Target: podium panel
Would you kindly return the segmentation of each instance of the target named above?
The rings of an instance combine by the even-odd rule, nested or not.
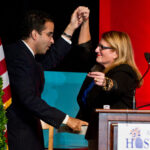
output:
[[[150,123],[150,110],[136,110],[118,109],[96,109],[96,112],[99,113],[99,118],[98,141],[98,150],[117,150],[117,141],[118,127],[118,123],[139,123],[141,124]]]

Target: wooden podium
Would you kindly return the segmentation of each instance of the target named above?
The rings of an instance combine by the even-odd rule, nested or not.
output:
[[[96,109],[96,112],[99,113],[99,125],[98,146],[98,150],[117,150],[117,133],[118,123],[150,123],[150,110],[138,110],[116,109]]]

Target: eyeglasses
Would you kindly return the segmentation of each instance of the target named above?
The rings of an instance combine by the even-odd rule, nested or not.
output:
[[[101,50],[111,49],[115,49],[113,47],[109,47],[103,46],[103,45],[99,43],[98,46],[100,49],[101,47]]]

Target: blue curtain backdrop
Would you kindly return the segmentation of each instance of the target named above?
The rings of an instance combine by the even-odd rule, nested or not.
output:
[[[84,79],[85,79],[86,73],[80,73],[64,72],[46,71],[45,73],[44,71],[45,77],[45,85],[44,90],[42,94],[42,98],[50,105],[55,107],[61,110],[67,114],[73,117],[75,117],[79,109],[79,107],[77,103],[77,96]],[[87,142],[84,137],[84,135],[80,135],[68,133],[58,133],[56,129],[54,131],[54,148],[76,148],[87,147]],[[46,147],[48,147],[48,131],[44,131],[45,148]]]

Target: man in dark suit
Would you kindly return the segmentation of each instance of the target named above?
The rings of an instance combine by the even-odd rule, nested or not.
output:
[[[10,79],[10,83],[12,95],[12,105],[8,108],[7,113],[8,122],[7,126],[8,130],[8,142],[9,150],[44,150],[43,137],[40,119],[53,126],[58,129],[61,124],[66,124],[75,131],[80,131],[82,125],[88,125],[88,123],[71,117],[57,109],[48,105],[45,101],[41,99],[41,95],[44,85],[44,81],[43,68],[39,63],[35,61],[35,54],[43,54],[47,53],[44,57],[43,64],[46,68],[50,68],[56,65],[60,60],[69,50],[71,46],[68,42],[69,42],[72,35],[76,28],[77,28],[82,24],[84,24],[89,16],[89,11],[87,7],[80,6],[76,9],[72,15],[71,20],[69,24],[66,28],[61,38],[53,45],[54,41],[53,36],[54,27],[54,23],[48,15],[42,12],[31,12],[25,17],[22,30],[22,40],[17,41],[17,42],[6,47],[4,47],[5,54],[8,71]],[[51,47],[50,51],[47,50]]]

